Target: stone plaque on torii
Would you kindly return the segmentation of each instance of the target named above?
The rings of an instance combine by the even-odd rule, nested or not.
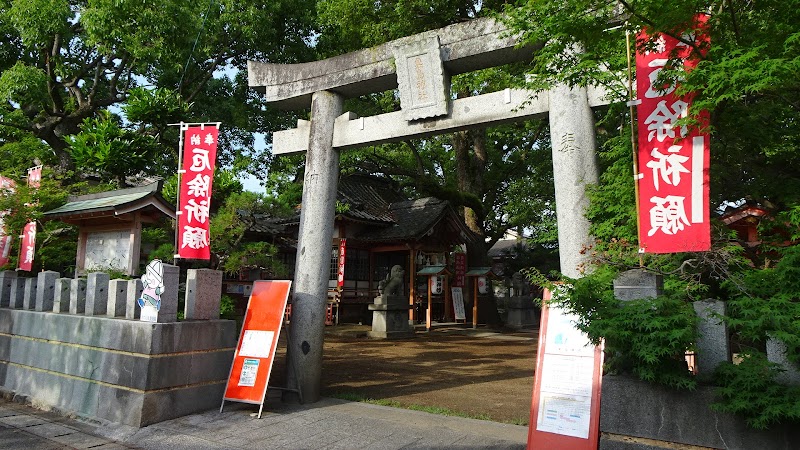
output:
[[[297,128],[273,133],[272,154],[307,153],[294,284],[293,307],[288,350],[288,385],[300,390],[304,399],[313,402],[319,399],[331,237],[333,233],[340,150],[489,126],[508,122],[549,117],[552,145],[561,272],[570,277],[580,277],[579,267],[586,257],[581,251],[590,244],[589,223],[584,215],[588,202],[584,185],[597,183],[598,177],[595,150],[594,124],[591,107],[606,104],[603,90],[558,86],[545,93],[513,89],[455,100],[450,99],[450,76],[531,59],[535,48],[518,46],[518,41],[493,19],[477,19],[400,39],[375,47],[315,62],[295,64],[270,64],[248,61],[249,85],[265,93],[266,101],[287,109],[311,108],[311,121],[299,120]],[[366,117],[341,112],[344,99],[399,88],[402,111]]]

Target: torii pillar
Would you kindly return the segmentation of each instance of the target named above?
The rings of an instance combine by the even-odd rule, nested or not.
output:
[[[340,95],[327,91],[314,92],[312,97],[310,130],[304,179],[292,303],[292,313],[287,352],[287,377],[289,389],[300,390],[302,399],[315,403],[320,396],[322,358],[328,283],[330,268],[331,240],[334,229],[335,209],[339,171],[339,151],[332,147],[335,118],[341,114],[343,99]]]
[[[316,402],[320,395],[324,326],[330,253],[339,166],[339,150],[416,138],[515,121],[550,116],[562,273],[576,277],[580,263],[585,258],[580,249],[591,241],[584,213],[586,204],[585,185],[598,182],[594,152],[594,125],[590,108],[606,103],[601,93],[585,89],[557,88],[548,93],[507,89],[503,91],[455,100],[450,99],[450,76],[472,71],[531,59],[534,49],[517,46],[517,40],[492,19],[477,19],[393,41],[379,46],[315,62],[289,65],[248,62],[249,85],[264,92],[268,102],[289,109],[311,108],[311,121],[298,121],[298,128],[276,132],[273,137],[272,154],[307,153],[294,288],[292,323],[289,331],[287,380],[290,388],[299,390],[304,401]],[[343,99],[399,88],[402,111],[361,118],[351,113],[341,114]]]

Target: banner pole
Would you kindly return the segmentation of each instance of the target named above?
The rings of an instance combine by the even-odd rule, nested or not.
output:
[[[184,171],[182,170],[183,158],[184,136],[184,132],[191,125],[182,121],[177,124],[167,124],[170,126],[179,126],[179,149],[177,165],[177,184],[176,215],[174,243],[174,250],[173,257],[176,264],[180,257],[178,252],[180,231],[178,228],[180,211],[180,203],[182,175]]]
[[[643,250],[639,241],[641,234],[640,203],[639,192],[639,181],[640,177],[638,163],[638,144],[635,131],[636,127],[635,107],[637,103],[634,93],[633,84],[631,45],[630,38],[630,32],[627,21],[625,26],[628,79],[628,89],[629,99],[628,103],[631,126],[631,139],[633,163],[633,170],[637,233],[637,243],[640,267],[644,268],[643,254]]]

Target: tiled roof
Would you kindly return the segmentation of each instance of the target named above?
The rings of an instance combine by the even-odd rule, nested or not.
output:
[[[419,239],[426,235],[444,217],[450,208],[446,201],[430,197],[421,199],[393,203],[390,207],[390,214],[394,221],[393,225],[383,228],[366,231],[356,238],[367,241],[388,241],[410,239]]]
[[[358,175],[343,176],[339,182],[337,200],[350,206],[349,210],[340,214],[344,218],[353,220],[392,223],[393,219],[389,212],[391,203],[407,200],[397,190],[393,188],[388,180],[366,175]]]

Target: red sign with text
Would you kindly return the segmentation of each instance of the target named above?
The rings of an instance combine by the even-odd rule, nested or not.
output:
[[[454,253],[454,278],[452,284],[453,287],[464,287],[466,284],[466,254],[462,253]]]
[[[210,214],[211,195],[217,150],[218,128],[214,125],[189,127],[184,131],[184,145],[178,216],[178,257],[186,259],[197,259],[210,260],[209,218]]]
[[[21,238],[20,253],[18,266],[18,270],[31,271],[33,265],[35,250],[36,228],[36,222],[30,222],[25,225]]]
[[[697,56],[692,54],[689,45],[670,36],[660,35],[655,50],[636,54],[638,137],[639,190],[640,246],[646,253],[666,253],[710,250],[709,193],[709,135],[699,133],[709,122],[708,111],[699,112],[699,126],[677,126],[675,122],[688,116],[694,94],[676,95],[676,85],[657,85],[659,74],[673,55],[683,59],[685,70],[690,71],[697,63]],[[700,41],[707,38],[686,35],[687,40]],[[647,33],[641,32],[637,40],[641,42],[647,39]],[[705,22],[705,15],[697,20]]]
[[[344,276],[346,256],[346,238],[341,238],[339,242],[338,251],[338,259],[337,282],[337,287],[342,288],[344,284]]]
[[[267,389],[274,357],[284,317],[284,313],[291,287],[291,280],[260,280],[254,282],[232,366],[226,386],[222,406],[226,400],[261,405],[262,409]]]

